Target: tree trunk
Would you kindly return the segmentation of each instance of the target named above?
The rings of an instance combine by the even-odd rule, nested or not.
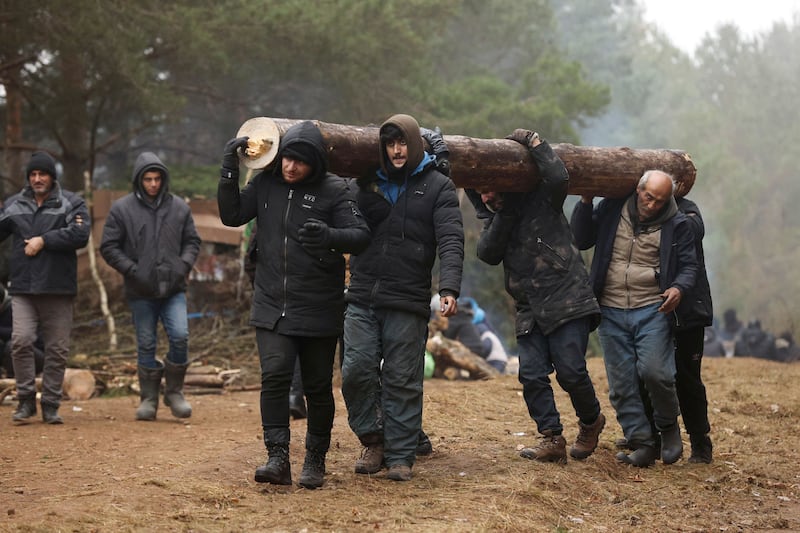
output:
[[[683,151],[666,149],[645,149],[585,147],[568,144],[552,144],[553,149],[565,163],[570,176],[569,194],[611,197],[623,197],[633,191],[643,172],[649,169],[658,169],[670,173],[677,183],[676,196],[685,196],[695,182],[696,170],[690,156]],[[497,191],[530,191],[539,181],[538,171],[526,149],[514,141],[503,139],[483,139],[445,134],[444,138],[450,151],[451,177],[458,187],[469,188],[485,187]],[[374,172],[378,164],[378,127],[362,127],[312,121],[320,128],[328,148],[330,171],[343,176],[358,177]],[[301,120],[273,119],[281,135]]]

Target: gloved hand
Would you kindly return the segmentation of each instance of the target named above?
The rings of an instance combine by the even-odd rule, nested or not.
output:
[[[513,140],[521,144],[526,147],[532,147],[534,140],[539,138],[538,133],[525,129],[515,129],[510,135],[506,136],[506,139]]]
[[[430,147],[431,152],[436,156],[436,162],[437,170],[449,177],[450,172],[449,155],[449,150],[443,138],[440,128],[438,126],[433,130],[426,128],[420,128],[420,132],[423,139],[425,139]]]
[[[330,228],[325,222],[317,219],[309,218],[298,232],[299,239],[302,245],[306,248],[328,248],[330,237]]]
[[[238,149],[246,149],[249,137],[245,136],[231,139],[227,142],[224,148],[222,165],[221,170],[221,175],[223,178],[227,178],[238,181],[239,173],[239,160]]]

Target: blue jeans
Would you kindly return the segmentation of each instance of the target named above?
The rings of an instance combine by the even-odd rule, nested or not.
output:
[[[342,391],[348,411],[349,425],[358,437],[379,432],[383,435],[384,451],[387,466],[398,464],[414,465],[415,452],[422,421],[424,362],[424,354],[427,337],[427,319],[416,314],[399,310],[367,308],[350,303],[347,308],[344,326],[344,353],[342,371]]]
[[[549,375],[555,371],[558,383],[569,395],[576,414],[581,421],[587,424],[593,424],[600,412],[600,406],[591,380],[586,367],[585,356],[590,328],[590,319],[585,317],[567,322],[548,335],[544,335],[537,324],[527,335],[517,337],[519,352],[519,380],[523,387],[523,394],[530,415],[536,423],[539,432],[550,430],[555,435],[562,434],[563,428],[555,402]]]
[[[169,341],[169,348],[166,359],[177,365],[182,365],[188,363],[188,323],[185,293],[179,292],[169,297],[161,299],[142,299],[128,300],[136,332],[137,346],[137,359],[138,365],[147,368],[157,368],[161,365],[156,361],[157,337],[157,324],[160,319]]]
[[[679,409],[675,385],[675,361],[673,336],[667,315],[658,311],[660,304],[656,304],[634,309],[623,309],[601,306],[602,320],[599,329],[599,337],[604,353],[604,361],[609,384],[609,399],[616,412],[618,421],[628,442],[635,445],[641,444],[652,446],[656,443],[639,387],[640,379],[652,404],[654,422],[658,430],[666,429],[676,423]]]

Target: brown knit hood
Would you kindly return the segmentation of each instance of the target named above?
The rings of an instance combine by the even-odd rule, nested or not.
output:
[[[379,133],[382,132],[387,125],[393,125],[402,131],[405,139],[408,151],[408,158],[405,165],[405,171],[406,175],[410,175],[422,161],[424,154],[424,149],[419,125],[415,118],[409,115],[403,114],[396,114],[385,121],[381,126]],[[379,157],[381,168],[385,175],[389,176],[389,170],[392,168],[387,156],[385,144],[381,141],[379,144]]]

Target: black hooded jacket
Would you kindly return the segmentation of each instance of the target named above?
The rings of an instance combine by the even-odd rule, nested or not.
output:
[[[256,241],[258,249],[250,324],[285,335],[316,337],[339,336],[342,332],[344,305],[344,253],[358,253],[369,244],[369,230],[356,204],[353,192],[343,178],[327,172],[327,153],[320,130],[309,120],[291,127],[282,137],[274,166],[259,173],[240,191],[237,181],[221,177],[218,188],[218,202],[221,220],[226,226],[241,226],[256,217],[257,221]],[[285,182],[282,175],[281,161],[285,152],[308,152],[310,146],[317,159],[310,176],[295,185]],[[329,247],[308,250],[301,243],[297,232],[309,218],[326,222],[330,232]]]
[[[165,298],[186,290],[188,274],[196,261],[201,241],[195,227],[189,206],[180,198],[169,192],[169,171],[156,155],[150,152],[144,152],[137,157],[132,174],[132,192],[114,202],[105,223],[100,249],[101,254],[108,264],[125,277],[125,291],[127,299],[146,299]],[[151,200],[142,189],[142,176],[147,171],[159,171],[162,176],[162,186],[156,198]]]
[[[435,160],[424,152],[419,126],[414,118],[407,115],[395,115],[386,121],[381,128],[391,124],[402,130],[408,149],[408,157],[403,176],[391,171],[383,142],[379,143],[379,154],[382,170],[376,174],[359,180],[358,203],[368,220],[372,234],[372,241],[365,251],[350,259],[351,278],[346,300],[360,305],[403,310],[429,317],[431,293],[431,272],[438,253],[440,268],[438,293],[459,296],[462,274],[464,235],[459,203],[453,182],[435,169]]]

